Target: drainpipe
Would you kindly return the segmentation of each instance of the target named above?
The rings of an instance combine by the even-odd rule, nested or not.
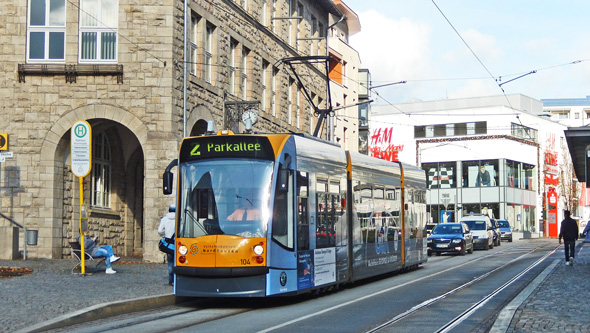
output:
[[[187,66],[188,62],[188,27],[190,23],[190,17],[189,8],[188,4],[189,0],[185,0],[184,3],[184,44],[183,67],[183,138],[186,137],[186,129],[187,97],[187,82],[188,70]]]

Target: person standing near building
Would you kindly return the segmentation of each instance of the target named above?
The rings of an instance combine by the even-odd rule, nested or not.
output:
[[[175,233],[176,209],[176,205],[172,203],[169,207],[169,212],[162,217],[158,228],[158,232],[161,237],[173,238]],[[174,283],[173,267],[174,261],[174,255],[166,253],[169,278],[169,285],[173,285]]]
[[[565,255],[565,263],[573,266],[574,262],[575,252],[575,243],[578,238],[578,226],[575,220],[570,217],[571,214],[569,210],[565,210],[564,213],[565,217],[561,224],[559,236],[559,244],[561,244],[562,237],[564,241]]]

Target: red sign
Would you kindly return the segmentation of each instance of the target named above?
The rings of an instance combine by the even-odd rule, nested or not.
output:
[[[558,237],[557,214],[557,210],[558,196],[555,191],[549,191],[547,194],[547,203],[548,201],[547,210],[548,227],[547,233],[548,231],[547,237]]]
[[[370,156],[390,161],[399,161],[399,152],[404,150],[404,145],[397,145],[394,143],[392,143],[393,135],[393,127],[389,128],[378,128],[374,130],[371,136],[369,151]]]

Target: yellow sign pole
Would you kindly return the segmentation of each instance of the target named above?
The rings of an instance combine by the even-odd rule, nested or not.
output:
[[[80,234],[81,256],[81,274],[85,274],[85,229],[83,229],[83,223],[82,225],[83,216],[82,212],[83,202],[83,177],[79,177],[79,186],[80,196],[79,194],[80,210]]]
[[[79,177],[79,196],[80,220],[79,224],[81,255],[81,274],[85,274],[85,234],[87,231],[88,226],[86,209],[83,205],[83,179],[90,173],[92,166],[91,160],[92,154],[92,130],[90,124],[83,120],[78,120],[73,125],[71,131],[71,168],[74,175]]]

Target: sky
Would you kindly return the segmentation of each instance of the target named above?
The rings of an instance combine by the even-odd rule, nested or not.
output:
[[[403,81],[407,83],[375,88],[372,97],[376,105],[511,94],[522,94],[535,99],[564,98],[584,98],[590,93],[590,0],[353,0],[342,1],[359,16],[361,31],[350,37],[350,45],[358,51],[361,58],[362,68],[368,68],[371,73],[371,86],[376,86]]]

